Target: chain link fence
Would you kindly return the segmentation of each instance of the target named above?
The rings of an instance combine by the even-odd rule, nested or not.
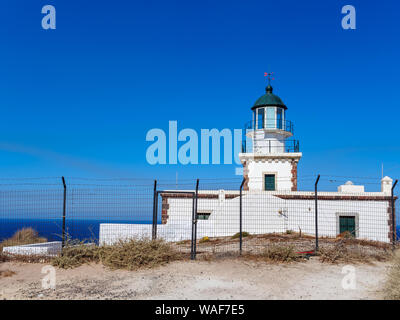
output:
[[[62,178],[12,179],[0,181],[0,248],[3,252],[21,254],[57,254],[71,241],[110,245],[122,240],[137,238],[163,239],[172,244],[175,249],[188,254],[193,260],[198,255],[221,254],[260,254],[272,246],[290,246],[298,253],[311,255],[320,250],[329,250],[335,247],[341,239],[349,245],[357,246],[362,242],[377,246],[389,246],[397,243],[395,207],[398,196],[395,182],[390,192],[382,192],[379,178],[342,177],[322,175],[297,178],[297,183],[303,191],[279,190],[274,191],[248,190],[243,178],[219,179],[191,179],[176,181],[161,180],[101,179],[66,178],[64,184]],[[354,186],[360,187],[359,192],[346,192],[345,187],[351,184],[347,181],[352,179]],[[339,185],[344,190],[335,190]],[[289,178],[281,178],[280,183]]]

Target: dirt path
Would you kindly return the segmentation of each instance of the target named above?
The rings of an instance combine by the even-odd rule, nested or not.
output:
[[[355,266],[357,285],[355,290],[350,289],[344,290],[341,285],[343,277],[342,270],[343,265],[323,264],[313,258],[303,263],[272,265],[261,262],[247,261],[235,259],[207,262],[203,261],[193,262],[189,261],[177,262],[152,270],[144,270],[132,272],[122,270],[112,271],[95,264],[82,266],[71,270],[56,269],[56,289],[42,289],[42,278],[46,275],[41,273],[44,264],[6,263],[0,264],[0,271],[8,270],[15,271],[15,275],[0,278],[0,299],[381,299],[380,290],[385,277],[388,264],[380,262],[372,265],[359,264]]]

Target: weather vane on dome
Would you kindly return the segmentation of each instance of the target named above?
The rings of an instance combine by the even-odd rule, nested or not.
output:
[[[264,76],[267,77],[268,81],[268,85],[270,85],[271,80],[275,80],[275,78],[272,78],[272,77],[274,73],[275,72],[269,72],[271,73],[266,72],[265,71]]]

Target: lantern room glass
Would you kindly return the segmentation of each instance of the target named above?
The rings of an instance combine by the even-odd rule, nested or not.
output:
[[[271,129],[286,130],[287,128],[285,124],[285,109],[278,107],[265,107],[263,108],[258,108],[253,111],[253,121],[254,127],[252,128],[259,129]]]
[[[283,129],[283,112],[282,108],[277,108],[277,129]]]
[[[266,128],[269,129],[275,129],[276,127],[276,122],[275,107],[269,107],[265,109],[267,109],[266,116]]]
[[[257,129],[263,129],[264,127],[264,108],[259,108],[257,111]]]

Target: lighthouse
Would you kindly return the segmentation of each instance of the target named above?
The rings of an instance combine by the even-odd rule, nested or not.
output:
[[[299,149],[299,141],[293,139],[294,131],[294,125],[287,117],[287,107],[279,97],[273,93],[273,88],[270,83],[271,79],[271,74],[266,74],[268,77],[268,84],[266,88],[266,93],[257,100],[251,108],[252,112],[252,119],[244,125],[247,139],[250,143],[244,143],[239,158],[243,166],[243,173],[245,181],[244,186],[244,190],[274,191],[282,190],[293,191],[297,191],[297,166],[302,154]]]

